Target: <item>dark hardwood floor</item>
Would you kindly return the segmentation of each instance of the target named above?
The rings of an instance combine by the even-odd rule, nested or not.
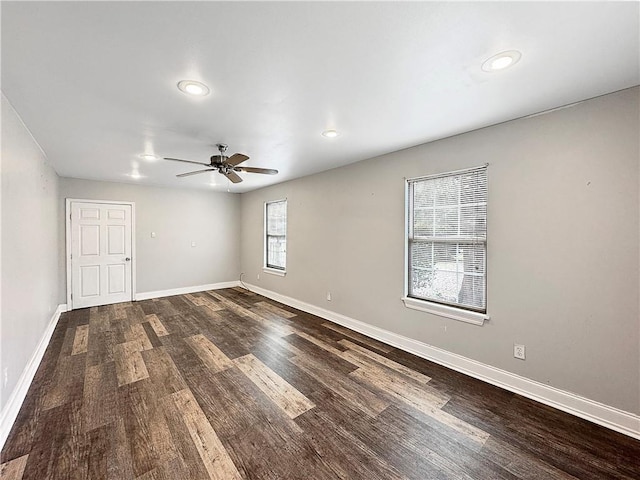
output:
[[[640,478],[640,442],[426,361],[339,326],[240,289],[229,289],[73,311],[63,314],[1,456],[1,480],[88,479],[364,479],[589,479]]]

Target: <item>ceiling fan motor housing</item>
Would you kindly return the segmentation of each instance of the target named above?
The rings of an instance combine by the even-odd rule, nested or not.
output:
[[[222,164],[226,162],[227,158],[225,154],[228,148],[227,144],[218,143],[216,146],[218,149],[220,153],[220,155],[214,155],[210,157],[210,160],[212,165],[217,164]]]

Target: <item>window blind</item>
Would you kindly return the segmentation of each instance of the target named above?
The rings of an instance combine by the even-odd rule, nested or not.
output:
[[[408,296],[485,313],[486,307],[487,183],[487,166],[408,180]]]
[[[266,217],[266,240],[266,266],[270,268],[286,270],[286,241],[287,219],[287,203],[285,199],[281,201],[269,202],[266,205],[266,209],[265,213]]]

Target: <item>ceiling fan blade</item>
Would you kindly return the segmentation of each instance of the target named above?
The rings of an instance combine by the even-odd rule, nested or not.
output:
[[[274,169],[270,169],[253,167],[238,167],[234,169],[237,171],[242,171],[250,173],[254,173],[265,174],[274,175],[278,173],[278,170]]]
[[[237,153],[227,158],[226,163],[231,166],[235,166],[249,159],[249,157],[243,154]]]
[[[228,173],[223,173],[230,181],[234,183],[238,183],[242,182],[242,178],[239,176],[233,171],[229,171]]]
[[[202,173],[211,171],[215,171],[217,169],[209,168],[207,169],[206,169],[190,172],[176,175],[176,177],[184,177],[188,176]]]
[[[166,160],[177,161],[182,162],[195,164],[199,165],[210,166],[210,164],[206,163],[199,162],[187,160],[180,159],[174,158],[169,158],[165,157],[162,159]]]

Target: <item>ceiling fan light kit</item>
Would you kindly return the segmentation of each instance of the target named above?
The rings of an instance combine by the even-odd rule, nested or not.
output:
[[[229,145],[223,144],[216,144],[219,154],[210,157],[210,163],[205,163],[174,158],[164,157],[165,160],[177,161],[186,163],[190,163],[207,167],[204,169],[176,175],[179,178],[212,171],[216,171],[225,176],[233,183],[240,183],[243,179],[235,172],[242,172],[264,174],[274,175],[279,172],[274,169],[270,169],[254,167],[237,166],[250,158],[246,154],[236,153],[230,156],[225,155]]]

